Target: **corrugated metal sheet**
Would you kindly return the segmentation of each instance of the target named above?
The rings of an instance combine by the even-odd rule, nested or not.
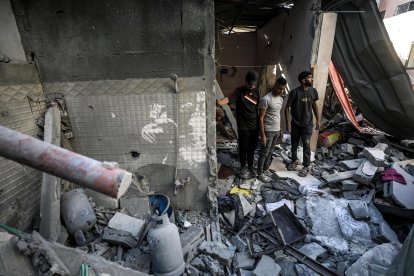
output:
[[[42,176],[41,172],[35,170],[4,158],[0,156],[0,222],[23,229],[29,226],[34,216],[38,214],[40,202],[40,192]],[[0,124],[4,126],[35,137],[37,136],[39,129],[36,124],[35,120],[44,112],[45,106],[41,84],[27,84],[25,85],[18,85],[0,86]]]
[[[344,80],[353,100],[363,113],[375,126],[388,133],[399,138],[414,139],[414,93],[408,76],[393,47],[378,11],[375,1],[357,0],[348,1],[324,1],[324,8],[348,12],[338,14],[334,46],[332,57],[334,63]]]

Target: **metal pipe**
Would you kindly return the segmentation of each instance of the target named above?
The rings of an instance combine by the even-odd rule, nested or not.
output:
[[[132,174],[118,167],[116,163],[105,162],[101,162],[70,151],[7,128],[0,125],[0,155],[11,160],[24,164],[41,171],[67,180],[79,185],[110,196],[114,198],[120,198],[127,190],[132,180]]]

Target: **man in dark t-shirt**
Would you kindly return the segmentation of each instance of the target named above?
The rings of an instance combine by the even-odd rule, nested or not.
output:
[[[291,134],[291,142],[292,162],[288,167],[289,170],[296,170],[298,162],[297,154],[297,150],[300,140],[302,140],[303,148],[303,169],[299,172],[299,176],[305,177],[309,172],[310,158],[311,153],[310,150],[310,138],[312,133],[313,121],[312,110],[315,115],[316,121],[315,130],[319,129],[320,121],[318,113],[318,107],[316,103],[319,99],[317,90],[312,87],[313,81],[312,73],[305,71],[299,74],[298,79],[300,83],[300,86],[291,91],[288,98],[285,110],[286,125],[288,130]],[[291,123],[289,120],[289,109],[291,116]]]
[[[221,106],[229,103],[230,100],[234,100],[236,104],[236,117],[238,132],[238,147],[241,166],[240,176],[246,178],[250,175],[254,177],[258,176],[253,166],[254,156],[254,151],[258,142],[259,131],[258,130],[258,107],[260,96],[256,87],[258,79],[258,73],[252,69],[246,74],[245,83],[244,85],[237,88],[227,95],[227,97],[217,100],[217,104]]]

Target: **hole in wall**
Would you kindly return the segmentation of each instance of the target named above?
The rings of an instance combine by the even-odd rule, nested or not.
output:
[[[139,158],[140,157],[140,153],[136,151],[131,151],[130,153],[133,158]]]

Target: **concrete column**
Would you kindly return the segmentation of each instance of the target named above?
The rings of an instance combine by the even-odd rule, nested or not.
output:
[[[61,193],[60,186],[60,178],[43,172],[42,188],[41,191],[41,197],[40,214],[41,218],[40,229],[40,234],[47,240],[57,241],[59,237],[61,228],[60,215],[60,197]],[[60,110],[56,104],[49,108],[45,115],[44,136],[44,141],[53,145],[60,146],[61,121]]]
[[[314,47],[312,55],[316,55],[316,64],[312,64],[313,69],[314,85],[318,92],[319,96],[319,101],[317,102],[319,110],[319,117],[321,118],[327,83],[328,77],[329,65],[331,58],[336,26],[337,17],[337,13],[323,13],[321,23],[321,29],[319,39],[319,43],[315,42],[318,47]],[[319,131],[314,130],[310,141],[311,145],[311,152],[316,150],[318,134]],[[315,40],[319,38],[315,36]]]

